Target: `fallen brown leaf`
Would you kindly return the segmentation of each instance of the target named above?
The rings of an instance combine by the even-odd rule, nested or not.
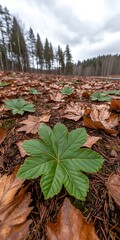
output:
[[[120,174],[118,174],[112,173],[108,178],[106,185],[108,190],[108,193],[112,196],[114,200],[118,205],[119,207],[120,205]]]
[[[58,218],[57,223],[53,223],[49,222],[47,224],[47,239],[50,240],[99,240],[95,232],[94,227],[92,224],[87,223],[83,216],[81,212],[73,206],[67,198],[64,201],[63,205],[60,210],[58,214]]]
[[[100,129],[105,131],[106,133],[111,134],[117,134],[118,132],[117,131],[113,129],[107,128],[99,121],[94,121],[90,118],[85,116],[83,117],[84,125],[87,127],[93,129]],[[109,127],[108,125],[107,127]]]
[[[116,111],[120,111],[120,100],[112,100],[111,103],[110,107],[111,109],[112,110]]]
[[[49,96],[50,100],[58,102],[60,102],[63,101],[61,102],[66,101],[64,99],[64,95],[59,92],[52,92]]]
[[[21,140],[16,143],[19,149],[21,156],[24,157],[27,155],[28,155],[25,151],[22,145],[23,145],[24,141],[25,140]]]
[[[51,114],[50,116],[50,112],[46,112],[48,113],[43,113],[40,117],[36,117],[31,115],[28,115],[28,119],[22,121],[19,123],[21,123],[26,125],[20,128],[16,130],[18,131],[25,131],[26,133],[30,133],[30,132],[34,134],[36,134],[38,131],[38,129],[41,123],[48,122],[50,118]]]
[[[22,188],[23,183],[24,181],[16,178],[16,172],[14,172],[14,173],[8,176],[7,175],[3,175],[0,179],[0,240],[10,240],[15,239],[20,240],[27,239],[29,231],[29,226],[32,222],[32,220],[26,220],[32,209],[33,208],[28,206],[31,202],[31,194],[26,192],[27,187]]]
[[[67,105],[65,110],[64,111],[63,117],[76,121],[78,121],[84,114],[85,110],[83,106],[79,103],[78,102],[74,103],[75,102],[69,102],[71,103]]]
[[[116,127],[119,123],[120,117],[119,116],[114,114],[115,115],[111,115],[107,120],[102,122],[105,127],[108,128],[112,128]]]
[[[83,146],[90,148],[100,139],[102,138],[100,137],[92,136],[88,135],[87,138],[87,140]]]
[[[87,98],[88,100],[90,97],[90,93],[86,92],[88,91],[83,91],[81,95],[82,95],[83,98]]]
[[[0,144],[3,142],[7,134],[7,130],[3,129],[4,128],[0,128]]]
[[[109,118],[110,116],[110,112],[107,110],[109,110],[109,106],[107,105],[102,105],[104,104],[100,105],[94,105],[92,110],[90,114],[91,119],[94,121],[98,121],[102,122]]]

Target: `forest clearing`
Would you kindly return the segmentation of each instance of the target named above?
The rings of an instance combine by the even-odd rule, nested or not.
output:
[[[7,71],[0,71],[0,175],[0,222],[0,239],[38,240],[67,239],[95,240],[99,239],[103,240],[116,240],[120,239],[120,81],[109,80],[105,78],[72,76],[32,73],[27,73]],[[86,193],[82,193],[81,197],[77,196],[77,189],[73,194],[72,189],[68,191],[69,187],[65,187],[65,180],[62,180],[64,184],[60,187],[60,191],[54,189],[57,185],[54,182],[53,191],[47,195],[43,180],[45,177],[38,175],[39,167],[35,171],[31,180],[29,173],[29,165],[25,178],[30,180],[21,180],[16,175],[17,171],[24,162],[26,158],[30,159],[30,153],[32,150],[32,145],[28,147],[27,143],[33,138],[33,148],[35,151],[35,144],[39,145],[38,141],[46,140],[45,134],[55,132],[55,127],[58,131],[58,140],[55,139],[55,144],[60,143],[59,140],[62,129],[68,132],[65,134],[77,134],[78,141],[77,145],[73,144],[73,150],[82,141],[80,148],[87,153],[93,154],[96,158],[91,167],[90,172],[86,170],[85,176],[89,181]],[[49,177],[49,171],[47,167],[43,172],[48,171],[48,179]],[[53,184],[46,181],[46,185]],[[58,183],[60,176],[58,171]],[[81,140],[78,138],[81,133]],[[81,171],[84,172],[84,165]],[[34,152],[32,156],[37,156]],[[26,148],[24,143],[26,140]],[[28,152],[25,150],[29,148]],[[42,182],[40,187],[40,180]],[[82,200],[82,194],[84,195]]]

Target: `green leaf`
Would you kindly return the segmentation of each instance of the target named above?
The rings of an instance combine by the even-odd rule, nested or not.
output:
[[[40,185],[45,198],[46,199],[50,198],[59,193],[63,185],[65,187],[69,194],[74,196],[79,199],[84,200],[87,194],[89,186],[89,182],[88,177],[81,172],[87,172],[91,173],[96,172],[101,168],[103,162],[103,158],[97,153],[91,149],[83,148],[80,149],[84,144],[87,138],[87,134],[85,128],[80,128],[73,130],[69,133],[67,127],[60,123],[58,123],[52,129],[45,124],[42,124],[39,129],[39,134],[42,140],[42,141],[36,139],[30,140],[26,140],[23,145],[23,147],[27,153],[32,156],[27,158],[19,170],[17,176],[22,179],[32,179],[41,176],[41,180]]]
[[[73,93],[74,89],[71,87],[69,87],[65,86],[61,91],[62,94],[71,95]]]
[[[73,170],[69,170],[69,172],[68,170],[66,176],[64,180],[64,185],[69,194],[73,193],[72,195],[76,197],[76,198],[84,201],[85,200],[86,192],[88,191],[89,187],[89,181],[87,176],[85,176],[82,172],[75,170],[77,171]]]
[[[12,109],[12,112],[14,115],[18,113],[18,114],[23,115],[25,111],[31,112],[35,112],[34,106],[35,105],[31,103],[27,103],[24,99],[21,98],[19,99],[6,100],[5,103],[5,107],[8,109]]]
[[[0,82],[0,87],[4,87],[8,85],[8,83],[6,82]]]
[[[103,94],[110,95],[120,95],[120,90],[113,90],[109,91],[104,91]]]
[[[47,199],[54,196],[55,195],[59,193],[62,187],[64,179],[64,172],[61,165],[56,162],[52,167],[48,169],[47,174],[46,173],[42,176],[41,181],[41,188],[44,189],[44,195],[45,199]]]
[[[94,92],[90,97],[92,101],[110,101],[111,99],[112,98],[103,93],[99,92]]]
[[[42,94],[38,91],[36,91],[38,90],[34,88],[30,88],[29,91],[31,93],[34,95]]]

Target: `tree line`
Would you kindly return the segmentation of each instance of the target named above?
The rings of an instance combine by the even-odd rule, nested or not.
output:
[[[116,55],[106,55],[96,57],[82,61],[78,61],[78,63],[73,63],[73,59],[69,45],[67,44],[64,50],[62,49],[60,45],[57,48],[53,46],[51,42],[46,38],[44,42],[42,41],[39,33],[35,34],[31,26],[28,31],[24,30],[22,24],[16,17],[12,16],[7,8],[0,5],[0,70],[25,71],[37,71],[50,73],[65,74],[69,74],[85,76],[104,76],[120,74],[120,55],[116,54]]]
[[[31,27],[27,32],[23,29],[22,25],[15,16],[12,16],[7,8],[0,5],[0,70],[24,71],[34,71],[49,72],[60,74],[72,74],[73,70],[73,63],[71,51],[69,46],[67,43],[65,50],[63,51],[60,45],[57,48],[53,47],[51,42],[46,38],[44,42],[42,41],[39,32],[35,35],[33,30]]]
[[[88,76],[101,76],[118,75],[116,74],[120,75],[120,55],[116,54],[117,55],[113,55],[109,54],[109,55],[98,56],[98,57],[85,60],[81,62],[79,60],[77,64],[74,64],[73,70],[73,74],[75,75]]]

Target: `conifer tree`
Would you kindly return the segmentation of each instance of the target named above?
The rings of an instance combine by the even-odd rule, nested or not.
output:
[[[44,55],[45,67],[47,71],[50,71],[51,67],[50,54],[50,45],[47,38],[45,39],[44,50]]]
[[[57,59],[59,63],[59,73],[64,74],[65,66],[65,60],[64,57],[65,59],[64,52],[61,50],[63,49],[59,46],[61,45],[58,45],[57,55]]]
[[[35,62],[36,58],[35,60],[36,50],[36,41],[34,33],[32,28],[30,27],[28,34],[27,42],[28,44],[28,51],[29,55],[30,65],[34,70],[35,67]]]
[[[10,42],[12,49],[12,55],[13,59],[17,66],[18,70],[26,71],[28,68],[28,58],[27,49],[23,33],[21,29],[20,25],[15,17],[13,19],[13,23],[11,31]]]
[[[5,41],[6,35],[6,27],[5,23],[4,18],[5,13],[4,10],[0,4],[0,57],[1,69],[4,70],[2,69],[7,69],[8,67],[7,51],[7,46]]]
[[[71,53],[70,49],[68,44],[66,45],[65,54],[66,63],[65,68],[65,73],[68,74],[72,74],[73,70],[72,56]]]
[[[36,55],[37,67],[37,69],[39,64],[41,70],[42,72],[44,62],[43,49],[43,45],[41,40],[40,37],[39,33],[37,33],[36,48]]]
[[[50,54],[49,52],[50,56],[50,66],[51,64],[50,68],[52,69],[53,68],[54,60],[54,54],[52,44],[51,42],[49,46],[49,50]]]

